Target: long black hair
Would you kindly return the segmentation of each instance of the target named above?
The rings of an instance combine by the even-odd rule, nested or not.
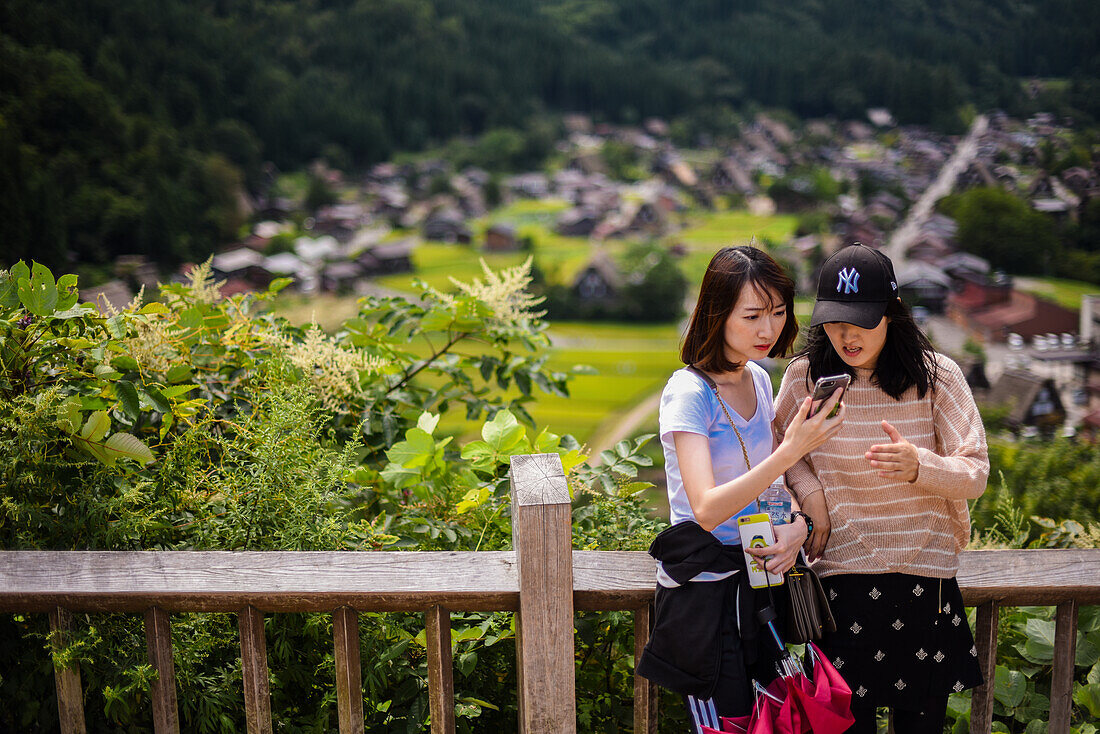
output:
[[[908,307],[898,298],[888,304],[885,315],[889,320],[885,342],[872,375],[872,381],[889,396],[898,401],[910,387],[916,386],[918,397],[923,398],[930,389],[934,390],[937,373],[937,363],[934,349],[927,337],[915,322]],[[855,370],[845,363],[833,347],[822,325],[809,328],[806,347],[797,355],[808,357],[807,388],[821,376],[845,373],[855,376]]]

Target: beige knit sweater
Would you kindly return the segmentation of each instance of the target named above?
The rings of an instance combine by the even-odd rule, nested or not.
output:
[[[919,399],[913,387],[897,402],[871,383],[871,370],[858,370],[843,400],[847,407],[846,421],[839,433],[791,467],[785,475],[789,486],[799,501],[820,489],[824,489],[832,531],[822,558],[814,566],[821,576],[843,573],[905,573],[942,578],[954,577],[958,567],[958,554],[968,543],[971,525],[966,499],[979,497],[985,489],[989,468],[984,428],[970,389],[959,367],[951,359],[939,354],[936,386]],[[918,448],[919,474],[913,484],[880,478],[864,455],[872,445],[891,443],[880,423],[885,419]],[[776,428],[781,437],[809,391],[807,383],[808,360],[801,357],[791,362],[783,378],[776,404]]]

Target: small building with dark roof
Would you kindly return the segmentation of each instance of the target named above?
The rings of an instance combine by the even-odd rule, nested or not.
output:
[[[1007,407],[1006,423],[1012,430],[1018,431],[1027,426],[1032,426],[1045,434],[1053,434],[1066,420],[1066,411],[1053,378],[1040,377],[1026,370],[1006,370],[992,386],[983,402],[987,405]]]

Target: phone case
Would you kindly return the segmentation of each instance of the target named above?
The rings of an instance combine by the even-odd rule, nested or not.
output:
[[[767,512],[738,517],[738,528],[743,548],[754,547],[761,547],[774,544],[775,540],[773,529]],[[745,553],[746,563],[751,587],[756,589],[784,584],[784,576],[780,574],[765,572],[762,563],[749,554]]]

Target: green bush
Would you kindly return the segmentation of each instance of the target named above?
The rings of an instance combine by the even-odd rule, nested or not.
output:
[[[651,463],[640,451],[647,439],[619,444],[599,469],[588,467],[577,441],[535,428],[525,408],[536,390],[565,396],[567,375],[545,369],[546,328],[526,291],[528,266],[486,276],[447,295],[424,288],[419,300],[364,298],[360,312],[331,336],[314,327],[298,328],[265,310],[285,281],[260,294],[220,298],[208,264],[193,271],[190,284],[163,286],[160,303],[137,303],[105,317],[77,302],[75,275],[55,279],[44,266],[19,264],[0,276],[0,446],[7,458],[0,468],[0,547],[7,549],[473,550],[510,548],[510,512],[506,472],[511,453],[559,452],[576,494],[576,546],[641,547],[657,531],[633,493],[650,485],[636,481],[637,468]],[[151,728],[149,688],[153,671],[145,660],[142,621],[137,615],[79,615],[74,642],[60,656],[80,666],[90,731],[144,731]],[[331,617],[320,614],[278,614],[266,618],[273,712],[284,732],[330,731],[336,726]],[[244,729],[236,622],[232,615],[172,615],[182,730],[230,733]],[[361,619],[366,719],[371,731],[422,731],[428,718],[423,620],[416,614],[363,614]],[[455,614],[456,712],[460,731],[515,726],[514,629],[511,614]],[[35,732],[57,727],[44,615],[0,616],[0,638],[7,654],[0,675],[0,729]],[[629,721],[633,626],[620,615],[588,615],[594,632],[579,643],[578,658],[598,698],[582,711],[599,728]],[[441,415],[453,409],[482,424],[481,439],[461,447],[437,429]]]

